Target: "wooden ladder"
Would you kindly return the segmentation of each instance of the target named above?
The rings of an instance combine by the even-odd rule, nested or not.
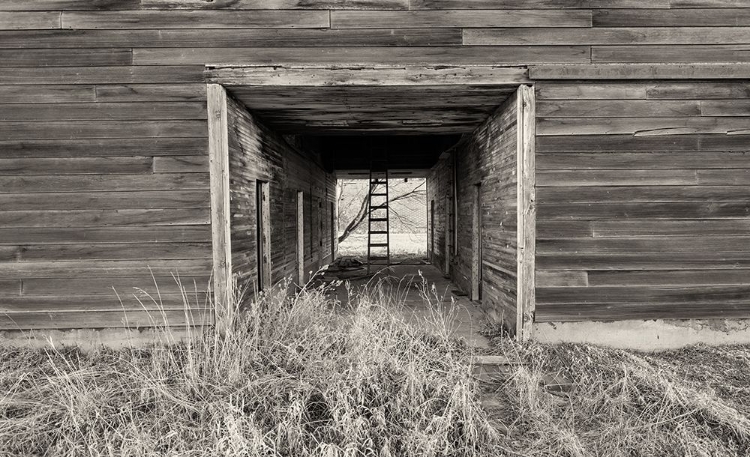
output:
[[[368,240],[367,273],[370,274],[372,267],[376,265],[390,266],[389,223],[388,164],[386,159],[378,161],[371,161],[369,179],[368,208]]]

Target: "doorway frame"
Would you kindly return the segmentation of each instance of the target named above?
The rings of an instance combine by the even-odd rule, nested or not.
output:
[[[526,66],[504,66],[482,65],[468,66],[432,65],[293,65],[244,65],[207,66],[204,73],[207,89],[211,207],[213,275],[214,298],[217,304],[225,304],[232,284],[231,242],[229,201],[230,195],[228,145],[228,125],[226,102],[227,96],[226,87],[275,86],[282,92],[292,86],[352,86],[356,87],[379,86],[408,86],[453,85],[457,86],[504,85],[517,87],[518,144],[517,151],[518,202],[517,209],[517,268],[516,337],[520,340],[530,340],[534,320],[535,302],[535,253],[536,231],[535,182],[535,106],[534,89]]]

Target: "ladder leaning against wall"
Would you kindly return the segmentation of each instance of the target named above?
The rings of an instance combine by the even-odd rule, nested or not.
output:
[[[373,161],[370,165],[368,201],[368,240],[367,271],[369,275],[373,267],[381,265],[390,267],[389,222],[388,165],[387,160]]]

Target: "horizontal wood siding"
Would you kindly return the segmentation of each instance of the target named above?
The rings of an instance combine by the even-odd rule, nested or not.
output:
[[[0,265],[0,303],[17,303],[0,322],[0,329],[124,326],[116,311],[94,312],[103,282],[70,282],[81,287],[61,289],[55,303],[34,299],[38,287],[24,289],[24,280],[107,278],[118,287],[141,286],[149,266],[161,282],[172,273],[205,279],[211,270],[209,217],[205,64],[333,64],[528,65],[532,80],[569,80],[564,84],[537,84],[540,101],[539,129],[540,236],[553,233],[576,239],[609,234],[625,238],[649,236],[734,235],[748,216],[744,189],[750,177],[740,153],[746,152],[750,131],[747,81],[750,38],[750,3],[731,0],[343,0],[0,0],[0,244],[6,247]],[[739,251],[729,260],[684,252],[638,256],[614,253],[605,258],[581,252],[569,255],[573,270],[562,256],[542,254],[540,272],[560,264],[559,271],[659,268],[684,262],[687,268],[725,268],[748,264]],[[318,202],[311,197],[315,185],[317,198],[330,198],[332,177],[294,180],[286,192],[275,191],[273,204],[293,212],[293,187],[307,189],[305,208],[315,212]],[[308,265],[328,251],[310,238],[320,226],[307,219],[305,231]],[[623,186],[636,200],[628,203],[601,188]],[[284,276],[290,259],[275,257],[275,277]],[[730,82],[684,82],[688,78],[729,78]],[[615,218],[625,215],[643,223],[615,225]],[[148,320],[133,314],[129,324],[150,325]],[[581,275],[565,275],[553,285],[569,277],[581,284]],[[687,153],[671,165],[671,153]],[[578,201],[560,201],[560,195],[577,196]],[[595,84],[578,84],[580,79],[601,80]],[[601,200],[582,202],[601,191]],[[543,191],[558,186],[560,194]],[[593,315],[608,316],[598,307]],[[638,85],[621,82],[639,78]],[[668,85],[654,79],[676,80]]]
[[[537,86],[538,107],[537,176],[538,235],[537,240],[537,321],[557,321],[673,318],[747,317],[750,310],[750,137],[732,128],[750,128],[750,118],[744,108],[750,100],[747,84],[710,81],[629,83],[594,82],[542,83]],[[661,118],[675,128],[664,128]]]
[[[335,202],[335,179],[320,166],[319,161],[312,153],[300,150],[266,127],[239,102],[229,97],[228,102],[230,191],[230,225],[232,252],[232,269],[240,288],[248,290],[246,297],[250,297],[258,285],[256,181],[268,182],[270,188],[271,262],[271,279],[273,283],[286,279],[295,279],[297,271],[297,195],[300,190],[304,193],[305,272],[316,271],[324,263],[330,263],[331,246],[330,203]]]

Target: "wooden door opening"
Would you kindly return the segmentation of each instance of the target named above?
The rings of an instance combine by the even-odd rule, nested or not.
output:
[[[315,103],[322,103],[323,109],[316,111],[299,109],[299,102],[267,108],[277,114],[269,128],[287,134],[329,135],[370,133],[370,125],[384,125],[388,134],[428,134],[469,133],[483,121],[478,118],[467,121],[460,109],[445,105],[444,109],[456,112],[455,123],[414,122],[411,111],[398,110],[405,99],[423,100],[426,86],[446,87],[444,92],[452,94],[478,86],[489,89],[481,106],[492,107],[491,99],[502,104],[502,97],[516,90],[518,129],[517,171],[518,180],[517,237],[517,333],[521,339],[529,338],[533,321],[535,296],[534,265],[535,243],[534,182],[534,152],[535,134],[534,91],[528,78],[528,69],[524,67],[470,66],[386,66],[363,69],[357,66],[288,67],[281,65],[209,67],[205,74],[208,85],[208,112],[214,283],[215,302],[223,303],[233,279],[231,234],[232,220],[229,209],[230,193],[228,149],[227,89],[252,111],[254,103],[271,93],[286,94],[299,89],[320,98]],[[464,232],[472,214],[458,199],[474,197],[468,192],[462,198],[456,187],[455,158],[449,198],[443,206],[451,208],[450,214],[433,214],[432,219],[445,217],[447,229],[443,236],[451,241],[445,244],[445,271],[459,271],[467,280],[470,273],[465,269],[470,258],[474,269],[472,297],[481,298],[482,267],[481,234],[471,246],[472,253],[465,252],[469,234]],[[303,241],[309,232],[310,251],[299,249],[298,273],[309,251],[310,260],[321,259],[324,250],[321,241],[325,239],[322,225],[327,224],[324,207],[307,194],[308,225],[298,234]],[[352,120],[351,110],[339,109],[349,100],[340,93],[359,93],[363,91],[381,100],[391,100],[393,109],[370,110],[368,105],[358,112],[361,118]],[[259,256],[259,288],[267,288],[271,283],[270,226],[266,237],[258,237],[263,246]],[[477,233],[481,230],[480,200],[475,213]],[[324,123],[306,116],[328,115]],[[261,219],[271,217],[266,205],[261,211]],[[488,210],[484,223],[488,224],[492,212]],[[435,251],[433,235],[429,249]],[[490,287],[485,287],[484,295],[490,294]],[[459,266],[457,259],[462,257],[464,264]],[[436,104],[442,99],[434,94]]]
[[[304,191],[297,191],[296,204],[297,209],[296,214],[296,247],[297,279],[299,286],[303,286],[305,282],[304,247]]]
[[[268,289],[271,285],[271,265],[270,242],[270,207],[269,182],[256,181],[256,193],[257,261],[257,287],[258,291],[263,291]]]
[[[435,201],[431,199],[430,204],[430,208],[429,219],[430,223],[429,260],[434,263],[435,251]]]
[[[481,300],[482,278],[482,219],[481,215],[482,209],[482,200],[481,183],[477,183],[474,187],[473,215],[472,228],[472,282],[471,299],[475,301]]]

